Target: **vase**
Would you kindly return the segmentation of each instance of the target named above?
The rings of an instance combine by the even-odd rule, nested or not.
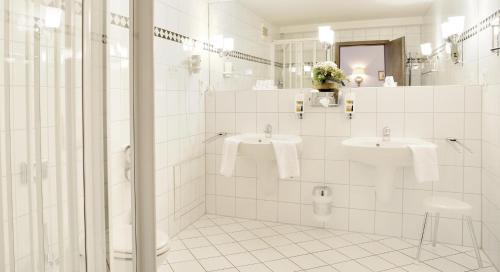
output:
[[[318,83],[314,82],[314,88],[321,92],[334,92],[332,91],[338,92],[340,88],[341,87],[339,83],[331,81],[326,81],[323,83]]]

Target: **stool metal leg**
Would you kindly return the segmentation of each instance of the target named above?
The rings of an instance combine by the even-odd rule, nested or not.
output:
[[[423,240],[424,240],[425,232],[426,227],[429,214],[427,211],[425,214],[423,225],[422,228],[420,242],[417,251],[417,255],[416,257],[417,261],[420,261],[420,257],[422,248]]]
[[[435,216],[435,222],[433,234],[432,245],[434,247],[436,246],[437,238],[438,228],[440,217],[440,213],[436,213]]]
[[[471,237],[474,248],[475,253],[477,260],[479,268],[482,268],[483,266],[482,258],[480,252],[479,247],[476,236],[475,232],[474,232],[472,220],[470,216],[465,216],[466,219],[468,227]]]

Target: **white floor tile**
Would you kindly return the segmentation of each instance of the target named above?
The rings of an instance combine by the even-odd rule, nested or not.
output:
[[[297,243],[302,242],[314,240],[314,238],[308,235],[303,232],[296,232],[294,233],[289,233],[284,235],[285,237],[293,242]]]
[[[245,266],[241,266],[236,268],[241,272],[271,272],[271,270],[264,265],[265,264],[260,264],[256,264]]]
[[[311,269],[306,270],[304,271],[311,272],[338,272],[337,270],[330,266],[322,266],[324,267],[319,267]]]
[[[451,261],[444,258],[441,258],[437,259],[425,261],[425,263],[441,271],[446,272],[460,272],[467,271],[468,269],[456,263]]]
[[[246,252],[246,250],[237,243],[229,243],[225,244],[215,245],[215,246],[221,253],[225,255],[229,255],[239,253]]]
[[[381,242],[373,241],[375,242],[370,242],[357,245],[364,249],[373,254],[380,254],[392,251],[394,250],[390,248],[380,243]]]
[[[196,261],[187,261],[189,262],[184,262],[172,263],[171,266],[174,272],[187,272],[185,271],[194,272],[205,272],[205,269]]]
[[[159,267],[158,272],[201,272],[205,271],[244,272],[289,272],[293,271],[312,272],[434,272],[497,272],[484,256],[485,268],[478,270],[473,248],[440,244],[433,248],[428,241],[425,242],[421,257],[423,263],[415,260],[417,240],[392,238],[378,235],[371,235],[305,226],[301,226],[212,215],[205,215],[171,240],[170,250],[167,254],[165,263]]]
[[[401,253],[397,251],[392,251],[394,252],[383,253],[385,254],[380,254],[379,256],[389,262],[397,266],[402,266],[411,264],[416,263],[416,260],[413,258]]]
[[[309,269],[326,265],[326,263],[321,260],[317,257],[311,254],[306,255],[298,256],[290,258],[290,260],[296,264],[303,269]]]
[[[274,247],[286,245],[294,243],[282,235],[278,235],[278,236],[265,237],[261,239],[270,245]]]
[[[284,258],[284,256],[278,252],[278,251],[273,248],[266,248],[268,249],[264,249],[253,251],[250,253],[262,262],[270,261]]]
[[[343,262],[350,260],[350,258],[340,253],[336,250],[329,250],[327,251],[317,252],[313,254],[328,264],[333,264]]]
[[[245,253],[240,253],[226,256],[229,261],[235,266],[245,266],[250,264],[254,264],[259,262],[256,258],[249,253],[247,252],[243,252]]]
[[[354,246],[350,246],[337,249],[340,253],[352,259],[356,259],[366,257],[372,255],[372,254],[358,246],[352,245]]]
[[[202,265],[205,270],[210,271],[232,268],[233,266],[225,257],[219,256],[221,257],[216,257],[204,259],[199,260],[200,264]]]
[[[273,272],[285,272],[300,271],[301,269],[294,263],[287,259],[283,259],[281,260],[271,261],[269,262],[265,262],[265,265],[270,268]]]
[[[311,241],[303,242],[296,244],[301,247],[310,253],[318,252],[328,250],[331,248],[322,243],[317,240],[313,240]]]
[[[279,234],[271,228],[261,228],[259,229],[255,229],[251,230],[252,233],[256,235],[256,236],[261,238],[266,237],[275,236]]]
[[[369,256],[371,257],[367,257],[359,259],[356,261],[373,271],[381,271],[390,269],[395,267],[396,266],[392,264],[381,258],[377,256]]]
[[[195,248],[190,250],[194,257],[198,259],[202,259],[207,258],[219,256],[221,255],[219,251],[214,247],[213,246],[209,246],[207,247]]]
[[[405,270],[409,272],[438,272],[440,271],[436,269],[423,263],[416,263],[418,264],[413,264],[401,267]]]
[[[171,263],[182,262],[193,260],[194,260],[194,256],[191,254],[189,250],[179,250],[177,251],[171,251],[167,252],[167,262]]]
[[[221,234],[209,236],[206,237],[212,244],[217,245],[229,243],[235,242],[234,241],[228,234],[224,233]]]
[[[254,234],[249,231],[245,230],[246,231],[242,231],[231,233],[230,234],[233,239],[237,241],[241,241],[255,239],[258,237],[254,235]]]
[[[268,248],[271,247],[261,239],[253,239],[251,240],[247,240],[239,242],[241,246],[243,246],[246,250],[250,251]]]
[[[204,247],[211,245],[209,241],[205,238],[203,237],[199,237],[195,238],[183,239],[182,241],[185,245],[187,248],[191,248]]]
[[[464,253],[460,253],[462,254],[450,255],[452,256],[447,256],[447,259],[459,264],[469,269],[479,269],[477,260],[474,256],[474,258]]]
[[[294,244],[289,244],[291,245],[287,245],[276,247],[274,248],[277,250],[283,255],[288,258],[290,257],[307,254],[307,253],[305,250],[298,246]]]
[[[353,244],[357,244],[371,242],[372,240],[366,236],[361,234],[355,233],[350,233],[352,234],[347,234],[342,236],[343,239],[348,241],[352,243]]]
[[[328,237],[330,238],[322,239],[322,241],[323,243],[331,247],[332,248],[338,248],[347,246],[352,245],[352,243],[345,240],[340,237]]]
[[[332,265],[334,268],[340,272],[373,272],[368,269],[360,264],[354,261],[347,261],[349,262],[345,262]]]
[[[413,245],[403,240],[395,238],[387,238],[389,239],[385,239],[378,241],[381,243],[390,248],[394,250],[399,250],[413,247]]]

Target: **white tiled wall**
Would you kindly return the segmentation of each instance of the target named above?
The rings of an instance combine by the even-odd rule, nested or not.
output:
[[[209,77],[208,66],[208,52],[195,52],[202,56],[202,68],[200,73],[193,74],[189,71],[188,60],[194,52],[184,50],[183,45],[166,39],[155,37],[155,96],[156,172],[156,192],[157,220],[158,228],[172,236],[196,220],[205,213],[205,146],[203,142],[205,135],[205,123],[203,90],[207,87]],[[204,0],[187,1],[178,1],[156,0],[155,5],[155,26],[166,29],[202,41],[208,41],[208,29],[206,23],[208,19],[208,1]]]
[[[422,77],[422,83],[431,85],[446,84],[479,84],[483,86],[482,143],[483,154],[482,159],[482,175],[483,179],[482,196],[483,247],[485,251],[496,266],[500,268],[500,202],[500,173],[499,169],[500,135],[500,121],[499,116],[500,102],[500,57],[490,52],[491,42],[491,29],[487,28],[464,42],[463,47],[463,65],[454,65],[445,54],[441,54],[437,72],[428,74]],[[442,1],[435,1],[431,9],[427,13],[422,33],[422,42],[432,42],[435,47],[442,44],[440,25],[449,16],[466,16],[466,29],[484,19],[500,9],[500,2],[495,0],[481,0],[477,1],[457,0],[444,0]]]
[[[424,197],[436,194],[452,196],[470,202],[475,208],[473,217],[479,233],[481,216],[481,86],[454,86],[389,88],[367,88],[345,89],[343,93],[356,92],[356,112],[352,120],[347,120],[341,108],[311,108],[307,104],[303,120],[299,120],[293,112],[293,103],[295,95],[306,90],[252,91],[220,91],[207,98],[207,134],[223,131],[233,134],[251,132],[262,132],[266,124],[272,124],[275,133],[300,135],[304,142],[301,161],[302,175],[298,180],[279,180],[274,166],[242,157],[238,158],[235,177],[227,178],[218,174],[222,140],[207,145],[207,212],[216,214],[308,225],[322,226],[312,218],[311,195],[312,187],[325,183],[332,188],[334,193],[334,217],[324,226],[346,230],[417,238],[423,212],[421,202]],[[383,126],[390,126],[393,136],[418,137],[432,141],[439,145],[441,181],[434,184],[416,184],[411,168],[399,172],[396,192],[391,203],[382,203],[376,200],[374,188],[371,178],[374,169],[359,163],[347,161],[339,142],[351,136],[380,136]],[[442,221],[448,231],[440,233],[440,241],[458,244],[469,244],[468,234],[463,232],[462,218],[448,217]],[[462,141],[473,150],[473,155],[466,152],[459,153],[445,141],[445,137],[454,137]]]
[[[500,85],[484,86],[483,103],[483,156],[482,160],[483,164],[483,185],[482,189],[483,199],[483,246],[485,251],[496,266],[500,268],[500,173]]]

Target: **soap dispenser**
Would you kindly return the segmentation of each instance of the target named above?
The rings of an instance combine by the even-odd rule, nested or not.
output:
[[[355,94],[353,93],[349,93],[345,98],[345,108],[346,118],[350,120],[352,119],[352,116],[354,112],[355,96]]]
[[[297,94],[295,98],[295,113],[296,113],[298,118],[301,119],[303,119],[304,107],[304,94]]]

